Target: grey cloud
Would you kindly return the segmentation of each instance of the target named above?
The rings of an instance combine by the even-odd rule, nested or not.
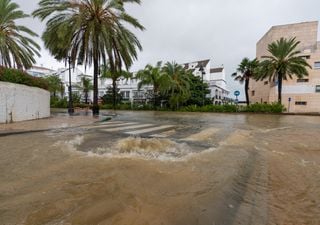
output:
[[[237,83],[233,82],[229,75],[234,71],[236,67],[243,57],[255,57],[255,47],[256,43],[269,28],[274,25],[292,23],[306,21],[318,20],[319,16],[320,0],[306,0],[304,1],[292,0],[193,0],[144,0],[140,6],[134,5],[127,6],[128,12],[137,17],[146,28],[146,32],[136,32],[143,46],[144,50],[139,55],[139,59],[131,69],[136,70],[143,68],[148,63],[155,64],[158,60],[169,61],[185,62],[209,58],[213,60],[214,66],[219,66],[223,64],[225,67],[230,89],[243,89]],[[22,9],[29,13],[36,8],[38,1],[24,0],[14,0],[20,5]],[[37,61],[40,64],[48,65],[52,67],[57,67],[55,62],[50,56],[47,51],[42,49],[42,58]],[[44,24],[37,20],[29,19],[23,23],[25,23],[40,34],[44,28]]]

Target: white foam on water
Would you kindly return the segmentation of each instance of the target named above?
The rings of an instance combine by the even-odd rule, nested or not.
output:
[[[88,152],[88,156],[93,157],[101,157],[121,159],[139,159],[148,160],[171,161],[185,161],[190,159],[198,155],[214,151],[217,149],[212,148],[199,152],[192,152],[192,149],[185,143],[177,143],[171,140],[167,139],[159,139],[155,138],[149,139],[137,137],[130,137],[125,139],[119,140],[114,146],[94,149]]]
[[[77,147],[81,145],[84,141],[84,136],[80,135],[76,135],[78,136],[74,136],[76,137],[70,140],[64,141],[59,141],[55,144],[53,145],[56,146],[60,146],[64,149],[70,151],[77,151]]]

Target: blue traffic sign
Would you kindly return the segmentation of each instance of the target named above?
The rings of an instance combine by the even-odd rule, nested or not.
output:
[[[235,91],[234,94],[236,97],[240,96],[240,91]]]

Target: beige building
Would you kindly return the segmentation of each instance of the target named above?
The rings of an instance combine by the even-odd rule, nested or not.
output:
[[[312,69],[309,69],[309,76],[302,79],[295,78],[292,80],[283,81],[282,101],[286,108],[291,112],[301,113],[306,112],[320,112],[320,43],[317,38],[318,32],[318,22],[304,22],[304,23],[276,26],[273,27],[258,41],[257,46],[256,55],[258,59],[265,55],[269,55],[267,48],[269,44],[281,38],[281,37],[288,38],[296,37],[297,40],[301,42],[298,47],[301,52],[301,56],[305,57]],[[265,102],[269,103],[277,101],[278,92],[276,83],[267,80],[260,82],[251,81],[249,93],[251,103],[261,103]],[[289,98],[292,101],[289,103]]]

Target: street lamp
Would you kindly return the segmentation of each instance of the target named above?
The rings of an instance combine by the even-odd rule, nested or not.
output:
[[[204,86],[204,78],[205,72],[203,66],[201,65],[199,69],[200,73],[201,71],[202,79],[202,105],[203,107],[205,103],[205,99]]]
[[[72,93],[71,77],[71,58],[72,57],[68,56],[69,72],[69,88],[68,86],[69,96],[68,111],[68,112],[71,116],[74,112],[73,104]]]

